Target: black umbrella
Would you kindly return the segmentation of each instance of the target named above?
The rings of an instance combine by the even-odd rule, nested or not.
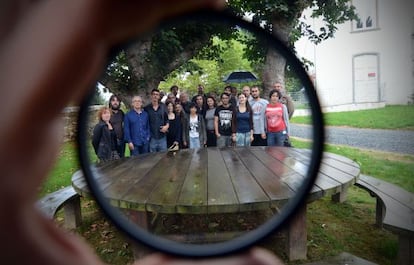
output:
[[[223,79],[224,82],[229,83],[245,83],[255,81],[257,80],[257,77],[252,73],[248,71],[237,71],[230,73],[227,77]]]

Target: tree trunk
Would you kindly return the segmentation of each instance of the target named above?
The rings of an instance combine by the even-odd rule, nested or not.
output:
[[[137,94],[143,97],[144,101],[148,102],[150,95],[151,90],[158,87],[159,83],[163,78],[163,73],[157,71],[156,66],[153,62],[150,61],[149,56],[151,54],[152,36],[135,43],[130,46],[126,51],[128,66],[130,70],[131,74],[131,79],[130,96]]]
[[[267,54],[265,59],[265,63],[263,71],[263,77],[264,91],[263,96],[266,97],[269,95],[270,90],[272,90],[275,82],[281,82],[284,86],[285,80],[285,73],[286,61],[285,57],[280,54],[274,49],[268,49]],[[293,27],[292,23],[285,19],[281,18],[282,16],[278,14],[274,14],[272,20],[272,34],[279,38],[285,45],[288,45],[290,32],[292,31]]]

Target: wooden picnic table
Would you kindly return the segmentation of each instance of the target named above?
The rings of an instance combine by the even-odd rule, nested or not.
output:
[[[293,196],[305,177],[310,160],[311,150],[280,147],[250,147],[246,148],[214,148],[186,149],[175,152],[162,152],[121,159],[97,166],[97,171],[102,173],[97,180],[111,204],[124,210],[130,218],[144,228],[151,230],[151,216],[160,214],[199,215],[206,215],[251,212],[256,211],[271,211],[275,213]],[[308,203],[330,194],[338,201],[345,200],[348,187],[354,184],[360,172],[358,164],[345,157],[325,152],[317,180],[308,196]],[[287,229],[287,252],[290,260],[302,259],[306,258],[307,243],[306,224],[306,205],[295,216]],[[81,171],[77,171],[72,178],[72,185],[81,196],[91,196]]]

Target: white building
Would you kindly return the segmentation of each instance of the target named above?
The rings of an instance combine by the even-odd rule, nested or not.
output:
[[[318,45],[314,45],[304,37],[295,44],[298,55],[306,58],[314,63],[314,67],[309,71],[315,75],[318,94],[325,111],[340,111],[380,107],[389,104],[406,104],[411,101],[414,94],[414,0],[352,0],[361,19],[359,23],[352,21],[339,25],[335,37],[324,41]],[[310,11],[305,13],[307,23],[313,25],[313,29],[319,29],[322,25],[320,20],[309,18]]]

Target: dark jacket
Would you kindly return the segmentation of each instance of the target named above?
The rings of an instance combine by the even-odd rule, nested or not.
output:
[[[181,119],[179,115],[175,114],[175,119],[173,120],[169,120],[169,128],[167,134],[167,145],[170,146],[176,141],[177,142],[180,144],[182,143],[182,123]]]
[[[159,103],[157,110],[154,110],[152,103],[148,104],[144,109],[148,114],[149,121],[150,125],[150,134],[151,138],[158,139],[160,139],[166,136],[166,134],[161,132],[160,131],[160,127],[165,125],[169,123],[167,110],[165,104],[161,103]]]
[[[116,135],[114,130],[109,130],[109,129],[106,123],[102,121],[100,121],[94,128],[93,132],[92,143],[93,146],[96,154],[100,161],[103,161],[110,160],[112,151],[116,150]]]

